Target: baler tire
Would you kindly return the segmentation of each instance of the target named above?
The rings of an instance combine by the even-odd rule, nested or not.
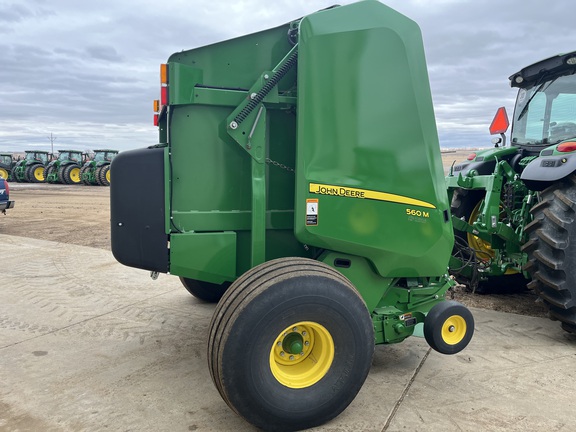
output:
[[[26,168],[25,176],[26,180],[31,183],[41,183],[45,181],[44,168],[43,164],[33,164]]]
[[[230,285],[229,281],[221,284],[216,284],[197,280],[183,277],[179,277],[180,281],[189,293],[200,300],[210,303],[217,303],[222,297]]]
[[[506,294],[518,293],[527,290],[527,281],[522,273],[516,273],[497,276],[489,276],[484,280],[479,281],[476,287],[471,287],[471,281],[462,277],[456,271],[453,275],[458,283],[466,286],[478,294],[487,294],[491,293]],[[469,221],[474,211],[485,196],[484,191],[479,190],[459,189],[454,191],[451,207],[451,214],[459,218],[464,218]],[[455,241],[465,244],[474,249],[470,244],[467,233],[454,229]],[[453,254],[458,252],[455,246]]]
[[[255,426],[269,430],[291,430],[308,428],[322,424],[337,416],[351,403],[362,386],[370,369],[374,348],[374,330],[372,320],[363,300],[348,279],[332,268],[317,261],[301,258],[281,258],[254,267],[234,282],[218,303],[209,327],[208,359],[211,376],[221,396],[233,410]]]
[[[531,210],[533,221],[525,227],[525,231],[528,236],[528,240],[523,247],[523,252],[527,253],[528,259],[525,269],[533,278],[528,287],[534,291],[548,308],[551,319],[560,321],[563,329],[571,333],[576,333],[576,268],[574,264],[576,260],[576,175],[572,175],[552,185],[540,193],[540,202],[533,206]]]
[[[443,354],[455,354],[463,350],[469,343],[472,338],[474,331],[474,320],[470,311],[463,305],[455,301],[442,301],[434,306],[427,315],[424,322],[424,336],[431,348]]]

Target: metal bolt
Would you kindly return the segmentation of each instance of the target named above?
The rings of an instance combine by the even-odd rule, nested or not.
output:
[[[294,356],[292,354],[289,358],[289,360],[294,360]]]
[[[306,336],[307,334],[306,330],[305,332],[304,330],[302,333],[303,336]]]
[[[453,326],[454,325],[450,326],[448,330],[450,331],[448,332],[453,332],[455,331],[455,327]]]
[[[268,80],[269,79],[269,75],[267,74],[265,74],[264,77],[265,80]]]
[[[293,327],[293,331],[296,332],[297,331],[297,327]]]
[[[234,121],[232,121],[229,126],[230,128],[234,130],[238,128],[238,124]]]
[[[299,353],[301,354],[299,355],[303,356],[304,355],[304,351],[303,351]]]
[[[281,351],[280,354],[280,356],[283,356],[281,357],[285,356],[285,352],[283,351]]]
[[[255,99],[257,95],[257,93],[251,93],[250,98],[251,99]]]
[[[119,221],[118,226],[123,226],[123,224],[124,223],[120,222]]]
[[[305,346],[309,346],[310,342],[309,341],[305,341]]]
[[[277,344],[277,346],[282,346],[282,342],[279,341]]]

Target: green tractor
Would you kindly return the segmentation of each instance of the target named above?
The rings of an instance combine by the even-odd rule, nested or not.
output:
[[[320,11],[285,25],[223,42],[173,54],[161,68],[160,102],[155,104],[160,143],[147,148],[122,152],[111,162],[116,176],[110,190],[112,251],[117,261],[132,267],[179,276],[184,288],[201,301],[218,302],[208,329],[208,365],[215,386],[231,409],[259,428],[292,431],[317,426],[337,416],[349,405],[365,382],[376,344],[399,343],[415,335],[424,336],[429,345],[439,353],[454,354],[464,349],[473,336],[474,321],[469,309],[446,298],[455,281],[446,273],[454,238],[421,34],[417,24],[377,1],[369,0]]]
[[[45,169],[50,159],[51,154],[46,151],[26,150],[24,158],[16,162],[13,169],[12,176],[13,180],[17,182],[22,182],[41,183],[45,182]]]
[[[94,154],[93,157],[87,160],[82,167],[80,173],[82,183],[86,185],[93,185],[110,186],[110,165],[112,161],[118,153],[119,150],[101,149],[99,150],[94,150]]]
[[[12,172],[15,162],[11,153],[0,153],[0,177],[1,177],[7,180],[12,180],[11,176]]]
[[[499,109],[490,128],[491,133],[499,136],[492,141],[496,147],[472,153],[465,162],[452,167],[447,182],[456,241],[450,265],[451,272],[457,280],[474,290],[496,290],[527,287],[533,290],[548,308],[550,317],[561,322],[563,330],[576,333],[576,106],[576,51],[546,59],[524,68],[510,77],[511,86],[519,88],[513,118],[510,145],[505,145],[509,119],[504,108]]]
[[[81,182],[80,173],[85,157],[81,150],[60,150],[57,158],[51,161],[46,168],[46,181],[50,183],[74,184],[78,184]]]

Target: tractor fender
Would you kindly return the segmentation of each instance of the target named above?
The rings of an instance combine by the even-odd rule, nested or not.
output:
[[[534,160],[527,165],[521,174],[521,178],[531,190],[543,190],[552,183],[568,176],[576,170],[576,154],[566,154],[564,155],[558,155],[542,156]]]
[[[493,159],[486,161],[480,161],[464,162],[454,166],[452,170],[454,175],[462,174],[463,177],[467,176],[473,169],[476,175],[488,175],[493,173],[497,162]]]

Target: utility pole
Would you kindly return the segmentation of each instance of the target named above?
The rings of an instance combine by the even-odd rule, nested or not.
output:
[[[50,135],[48,138],[50,140],[51,144],[51,154],[54,154],[53,146],[53,142],[57,139],[56,138],[51,132]]]

